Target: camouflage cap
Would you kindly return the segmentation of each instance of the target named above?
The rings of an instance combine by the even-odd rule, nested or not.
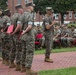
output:
[[[52,10],[52,7],[46,7],[46,10]]]
[[[31,2],[29,3],[28,3],[25,5],[26,7],[31,6],[35,7],[35,4]]]
[[[6,12],[11,11],[9,9],[5,9],[4,12]]]
[[[46,7],[46,10],[51,10],[53,12],[55,11],[51,8],[53,7]]]
[[[10,13],[11,13],[9,9],[5,9],[4,12],[5,15],[9,14]]]
[[[17,4],[16,6],[15,4],[15,9],[22,8],[23,8],[21,4]]]

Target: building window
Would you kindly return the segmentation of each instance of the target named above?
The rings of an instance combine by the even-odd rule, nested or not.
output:
[[[64,19],[68,18],[67,17],[66,13],[65,15],[64,13]]]
[[[28,0],[25,0],[25,3],[28,3]]]
[[[69,19],[72,19],[72,11],[69,11]]]
[[[18,4],[21,4],[21,0],[18,0]]]
[[[56,14],[54,14],[55,19],[58,19],[59,15],[58,13]]]
[[[74,17],[76,20],[76,13],[75,11]]]
[[[33,0],[25,0],[25,3],[33,2]]]

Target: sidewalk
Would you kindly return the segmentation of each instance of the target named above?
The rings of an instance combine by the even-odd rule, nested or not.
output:
[[[35,55],[34,58],[32,69],[36,71],[47,70],[52,70],[65,68],[72,67],[76,67],[76,52],[65,52],[61,53],[52,53],[50,57],[53,59],[54,63],[50,63],[44,62],[44,55]],[[25,73],[22,73],[18,71],[15,71],[15,69],[9,69],[8,66],[3,65],[0,60],[0,75],[25,75]]]

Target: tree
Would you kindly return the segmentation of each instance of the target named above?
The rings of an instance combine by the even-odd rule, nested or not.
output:
[[[0,6],[3,10],[6,9],[7,5],[7,3],[6,5],[7,0],[0,0]]]
[[[64,14],[65,14],[69,13],[66,11],[72,10],[72,11],[76,10],[76,0],[34,0],[35,5],[36,3],[36,8],[35,8],[37,13],[37,11],[40,11],[42,15],[43,13],[44,15],[45,9],[46,6],[51,6],[54,10],[55,13],[60,13],[61,15],[61,23],[64,23]]]
[[[41,14],[45,14],[45,8],[49,5],[51,4],[47,1],[49,0],[33,0],[36,6],[35,7],[35,12],[39,12]]]

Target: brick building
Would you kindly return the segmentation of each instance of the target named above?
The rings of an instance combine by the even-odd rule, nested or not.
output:
[[[14,8],[16,4],[20,4],[24,7],[26,6],[24,5],[28,2],[32,2],[34,0],[8,0],[7,5],[8,3],[8,8],[12,11],[12,15],[15,11],[15,9]],[[65,13],[64,17],[65,23],[67,23],[71,22],[76,21],[76,13],[73,13],[73,11],[68,11],[70,12],[66,15]],[[35,18],[34,16],[36,26],[37,24],[41,24],[44,17],[43,15],[39,15],[38,13],[35,13]],[[59,13],[55,13],[52,15],[54,15],[56,20],[59,21],[61,21],[61,17]],[[24,9],[25,11],[25,8]]]

